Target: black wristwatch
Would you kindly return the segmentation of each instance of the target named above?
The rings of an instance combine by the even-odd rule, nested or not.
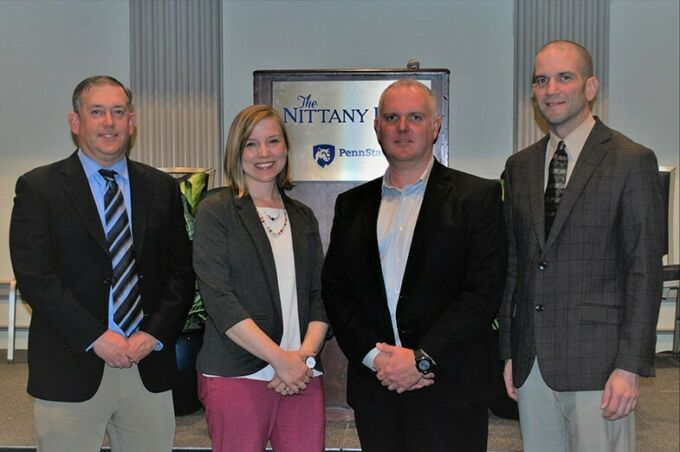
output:
[[[418,371],[423,374],[434,372],[437,364],[426,352],[421,349],[414,349],[415,360],[415,364]]]

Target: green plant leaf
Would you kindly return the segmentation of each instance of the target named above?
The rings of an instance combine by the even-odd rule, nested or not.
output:
[[[179,181],[179,184],[182,197],[183,210],[187,233],[190,240],[193,240],[194,235],[195,215],[200,201],[207,188],[208,177],[208,173],[202,172],[191,174]],[[207,318],[207,316],[200,293],[196,283],[193,302],[184,325],[184,330],[189,330],[202,328]]]

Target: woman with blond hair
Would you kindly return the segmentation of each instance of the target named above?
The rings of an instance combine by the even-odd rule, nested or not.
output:
[[[317,220],[309,207],[286,196],[285,190],[292,187],[288,157],[288,138],[280,115],[268,105],[253,105],[241,111],[233,121],[228,136],[224,163],[226,187],[212,191],[201,203],[197,212],[194,242],[194,265],[200,290],[208,315],[203,345],[198,357],[199,396],[205,407],[208,427],[214,451],[261,452],[269,439],[275,451],[324,451],[324,401],[320,362],[317,356],[325,340],[328,323],[321,298],[320,277],[323,256]]]

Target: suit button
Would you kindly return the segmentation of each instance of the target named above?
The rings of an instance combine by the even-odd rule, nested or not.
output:
[[[107,286],[112,284],[112,278],[110,277],[106,277],[105,279],[104,277],[103,284],[106,285],[108,285]]]
[[[535,306],[535,310],[539,312],[542,312],[544,310],[544,306],[542,304],[538,304]]]
[[[538,269],[542,271],[544,271],[547,267],[547,263],[545,262],[540,262],[538,266]]]

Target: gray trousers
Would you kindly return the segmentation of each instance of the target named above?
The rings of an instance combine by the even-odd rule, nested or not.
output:
[[[149,392],[143,385],[136,364],[129,368],[111,368],[106,365],[100,386],[92,398],[83,402],[58,402],[34,399],[34,421],[38,444],[37,450],[41,452],[99,452],[106,432],[109,437],[112,452],[167,452],[172,450],[174,440],[175,424],[173,404],[171,391],[156,393]]]
[[[634,411],[625,417],[614,421],[604,420],[600,407],[603,391],[580,391],[560,392],[552,390],[544,381],[541,375],[538,363],[535,359],[531,372],[525,382],[519,389],[518,398],[520,425],[525,452],[635,452],[635,422]]]

